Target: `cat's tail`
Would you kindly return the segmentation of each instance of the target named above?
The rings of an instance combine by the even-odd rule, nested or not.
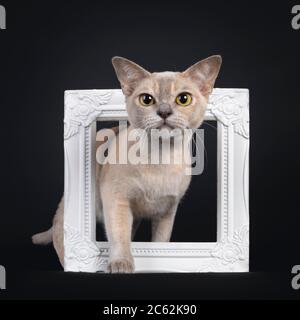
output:
[[[50,244],[53,240],[52,230],[52,226],[50,229],[44,232],[36,234],[32,236],[32,240],[33,244],[40,245],[46,245]]]

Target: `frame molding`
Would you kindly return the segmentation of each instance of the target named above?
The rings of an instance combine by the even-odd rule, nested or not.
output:
[[[217,242],[181,243],[173,243],[132,242],[132,252],[135,260],[136,272],[249,272],[249,191],[248,187],[249,175],[249,93],[247,89],[214,89],[209,101],[204,120],[216,120],[218,124],[218,194],[217,217]],[[64,244],[65,250],[64,267],[65,271],[86,272],[92,272],[105,271],[108,261],[109,247],[107,242],[96,242],[95,191],[95,173],[96,163],[95,159],[96,121],[128,119],[122,90],[114,89],[112,90],[78,90],[65,92],[64,147],[65,153]]]

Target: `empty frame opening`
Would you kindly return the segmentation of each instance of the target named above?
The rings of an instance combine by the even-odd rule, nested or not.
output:
[[[176,216],[171,239],[172,242],[217,242],[217,121],[205,121],[201,127],[202,133],[197,135],[194,139],[193,154],[195,155],[197,148],[200,155],[200,161],[203,161],[203,169],[200,174],[193,175],[191,183],[185,195],[179,205]],[[151,221],[144,219],[138,228],[133,241],[146,242],[151,241]],[[97,121],[97,131],[104,128],[111,128],[119,125],[119,121]],[[103,224],[97,223],[96,236],[96,241],[107,241]],[[199,141],[203,147],[199,148]],[[96,186],[96,192],[100,189]]]

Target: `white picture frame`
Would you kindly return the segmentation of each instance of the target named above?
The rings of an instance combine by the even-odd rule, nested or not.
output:
[[[249,191],[248,187],[249,173],[249,95],[248,89],[214,89],[209,101],[204,120],[216,120],[218,131],[217,152],[218,174],[217,203],[217,242],[171,242],[167,243],[149,242],[132,242],[132,252],[134,257],[136,272],[249,272]],[[127,119],[124,96],[121,90],[114,89],[110,90],[78,90],[65,92],[64,144],[65,160],[64,233],[64,270],[74,272],[102,272],[106,270],[109,254],[109,246],[107,242],[96,242],[95,191],[95,160],[96,122],[103,120],[122,120]]]

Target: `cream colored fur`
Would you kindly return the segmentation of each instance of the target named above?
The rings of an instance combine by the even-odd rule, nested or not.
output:
[[[166,242],[170,240],[175,217],[178,204],[188,188],[192,177],[186,174],[187,164],[183,162],[182,164],[150,164],[146,165],[120,164],[106,164],[97,166],[96,178],[98,191],[96,200],[97,218],[104,223],[107,237],[110,244],[110,256],[108,272],[115,273],[126,273],[134,271],[134,262],[131,252],[131,241],[141,219],[147,218],[152,220],[152,241]],[[155,128],[168,130],[172,128],[198,128],[202,123],[209,95],[212,90],[221,65],[221,57],[213,56],[197,63],[184,72],[172,72],[150,73],[134,63],[124,58],[118,57],[113,58],[113,64],[126,99],[126,103],[130,125],[129,132],[135,128],[145,129],[148,134]],[[63,198],[62,198],[53,221],[53,227],[44,233],[33,236],[33,242],[43,244],[50,243],[52,240],[62,265],[64,259],[63,236]],[[183,92],[189,92],[193,97],[191,105],[185,107],[180,106],[175,103],[176,96]],[[148,107],[142,106],[139,101],[139,96],[144,93],[151,94],[155,99],[155,105]],[[163,120],[158,113],[159,108],[167,105],[172,114]],[[111,143],[118,145],[126,131],[122,129]],[[174,147],[170,149],[171,157],[176,155],[179,151]],[[97,135],[97,140],[101,140],[102,130]],[[98,141],[96,146],[100,146],[103,142]],[[149,139],[149,135],[145,134],[145,139]],[[115,128],[115,133],[119,130]],[[120,155],[116,154],[116,159]]]

